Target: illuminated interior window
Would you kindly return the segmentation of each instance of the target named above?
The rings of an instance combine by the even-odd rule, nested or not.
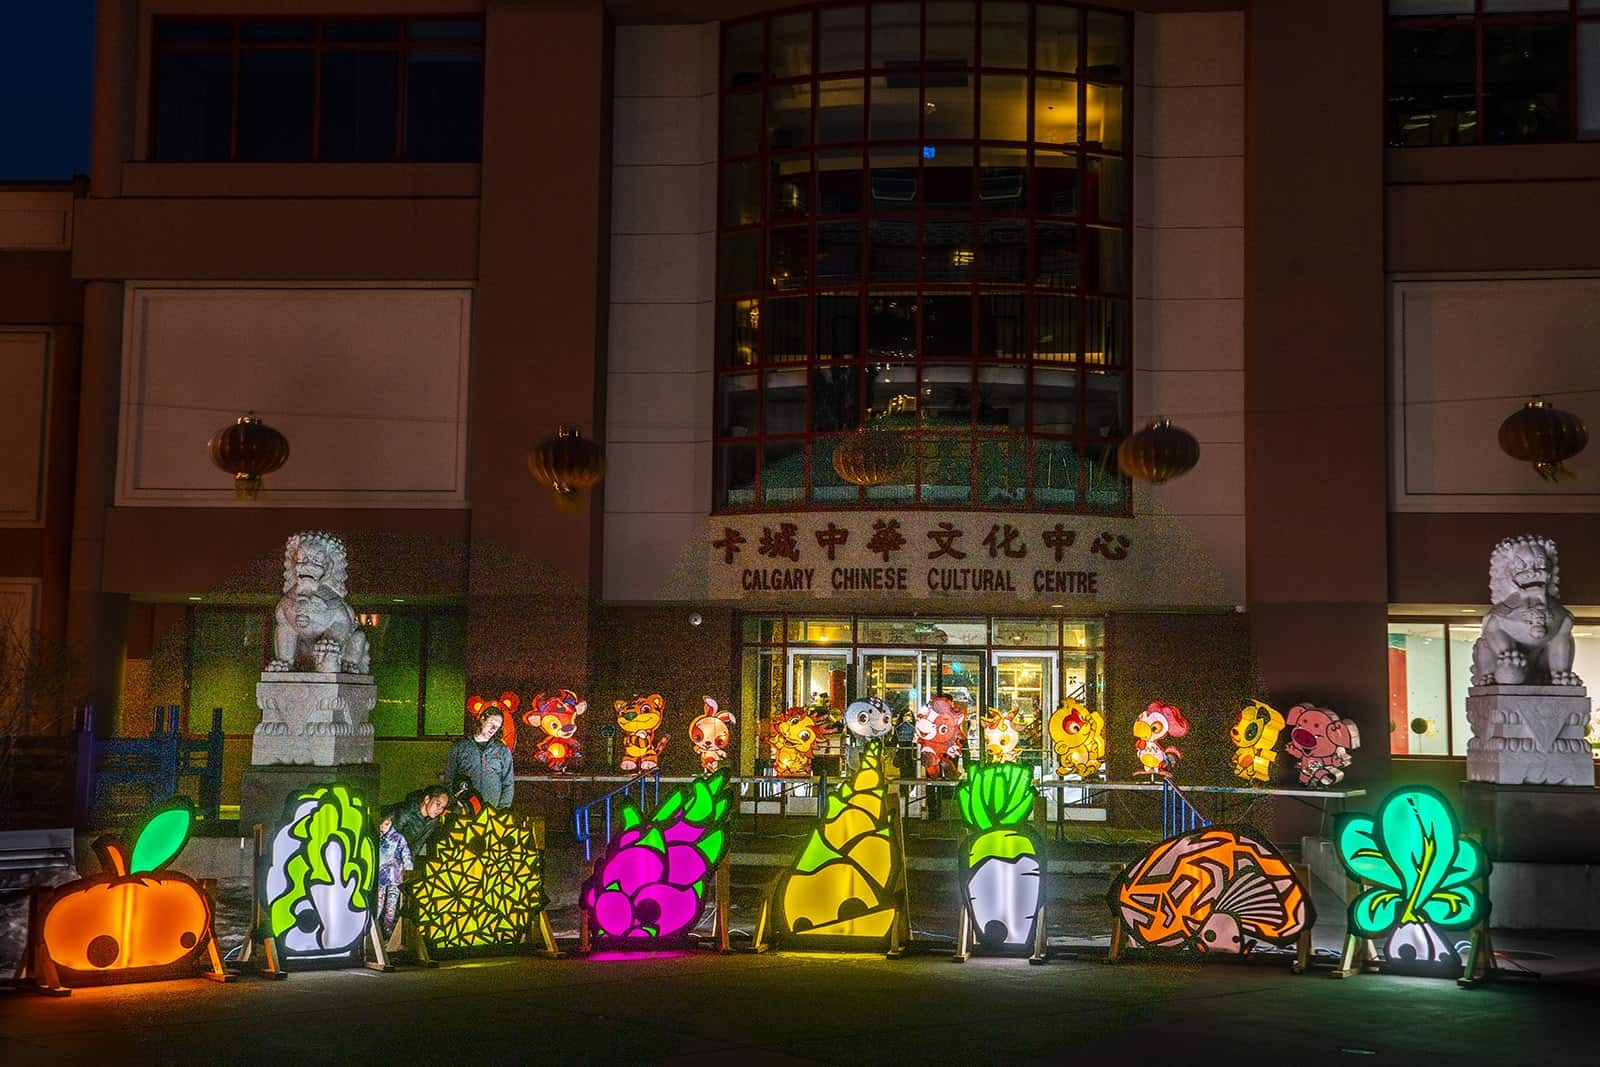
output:
[[[1130,419],[1130,169],[1131,22],[1125,15],[1056,4],[949,2],[829,7],[725,23],[722,40],[715,481],[719,509],[920,505],[1126,513],[1130,495],[1113,457]],[[838,478],[831,461],[842,437],[866,423],[912,436],[914,468],[903,484],[860,489]]]

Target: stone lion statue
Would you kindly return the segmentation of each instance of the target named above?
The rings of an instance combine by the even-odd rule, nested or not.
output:
[[[276,607],[272,658],[265,670],[276,672],[295,671],[308,662],[310,670],[323,673],[370,673],[369,643],[346,599],[347,552],[344,543],[335,535],[318,531],[304,531],[289,537],[285,548],[283,594]]]
[[[1573,616],[1559,601],[1559,570],[1556,544],[1549,538],[1527,535],[1502,540],[1491,554],[1489,575],[1492,610],[1484,617],[1482,633],[1473,646],[1473,682],[1477,685],[1534,685],[1581,686],[1581,680],[1572,670],[1574,657]]]

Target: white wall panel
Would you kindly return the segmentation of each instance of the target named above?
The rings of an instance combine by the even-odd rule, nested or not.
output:
[[[1397,511],[1446,512],[1600,512],[1600,468],[1594,445],[1569,463],[1579,477],[1552,483],[1541,480],[1528,464],[1516,462],[1498,449],[1498,424],[1535,393],[1583,418],[1591,430],[1600,426],[1600,359],[1595,348],[1600,331],[1600,277],[1467,277],[1397,280],[1391,283],[1390,364],[1391,505]]]
[[[134,285],[128,287],[125,321],[121,441],[117,503],[232,506],[231,483],[210,462],[205,443],[216,430],[248,410],[287,435],[292,453],[255,505],[460,506],[466,501],[465,453],[471,298],[469,289],[430,287],[162,287]]]

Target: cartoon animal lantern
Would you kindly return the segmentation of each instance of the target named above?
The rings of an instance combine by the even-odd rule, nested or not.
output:
[[[896,898],[903,874],[903,860],[891,834],[891,817],[880,742],[872,741],[865,746],[858,771],[828,795],[821,825],[814,828],[792,866],[780,878],[774,893],[774,924],[779,937],[786,944],[866,950],[885,948],[900,917]]]
[[[616,700],[614,706],[618,726],[623,736],[622,756],[618,765],[622,771],[649,771],[658,768],[661,753],[670,739],[668,735],[654,736],[664,723],[664,698],[659,694],[651,694],[628,701]]]
[[[578,730],[577,719],[587,711],[587,703],[572,690],[563,689],[550,696],[541,691],[533,698],[532,706],[524,715],[524,723],[539,730],[541,734],[533,758],[544,765],[552,773],[565,773],[570,765],[582,761],[581,743],[577,736]]]
[[[622,831],[610,844],[580,893],[593,933],[626,948],[648,948],[685,937],[702,919],[712,875],[729,847],[726,823],[734,800],[729,774],[720,771],[678,787],[647,820],[630,800],[623,800],[620,813]]]
[[[1285,754],[1297,760],[1298,779],[1301,784],[1313,788],[1327,788],[1343,780],[1345,771],[1353,762],[1352,751],[1360,747],[1360,735],[1357,725],[1352,720],[1340,717],[1330,710],[1306,704],[1299,704],[1291,708],[1286,718],[1289,739],[1284,748]]]
[[[377,851],[365,801],[343,784],[308,787],[291,794],[286,801],[284,825],[272,839],[264,887],[263,909],[271,935],[285,959],[326,959],[357,953],[369,925],[377,871]]]
[[[961,879],[965,906],[974,939],[987,949],[1017,948],[1033,945],[1042,896],[1043,846],[1030,822],[1037,796],[1030,769],[1017,763],[990,763],[973,769],[957,789],[957,800],[966,829],[961,848]]]
[[[38,947],[55,964],[64,985],[139,981],[179,977],[198,972],[201,957],[212,939],[212,904],[201,886],[184,874],[163,868],[181,851],[188,838],[194,814],[187,801],[178,798],[167,802],[145,823],[131,850],[115,838],[103,837],[93,844],[102,866],[101,873],[69,882],[55,889],[44,907]],[[212,949],[212,968],[220,972],[220,962]]]
[[[516,724],[515,715],[520,703],[518,695],[512,692],[504,692],[496,701],[477,696],[470,697],[467,702],[467,711],[473,722],[470,731],[475,733],[483,717],[487,714],[498,712],[502,718],[502,725],[497,737],[501,741],[510,749],[515,750]]]
[[[1392,792],[1373,815],[1349,813],[1338,816],[1335,828],[1336,851],[1348,877],[1365,888],[1348,907],[1349,937],[1382,942],[1384,960],[1450,971],[1461,962],[1448,933],[1472,927],[1488,915],[1489,902],[1477,883],[1487,888],[1490,865],[1484,849],[1476,840],[1461,836],[1455,813],[1442,794],[1428,787],[1414,786]]]
[[[414,922],[432,949],[464,949],[515,945],[530,938],[545,899],[543,891],[543,849],[537,848],[533,821],[525,817],[483,806],[474,813],[460,812],[447,823],[416,878],[406,883],[407,897],[403,913]]]
[[[1016,763],[1021,757],[1022,730],[1032,723],[1031,717],[1017,711],[1003,712],[997,709],[990,709],[981,719],[987,759],[992,763]]]
[[[934,697],[916,712],[915,730],[924,776],[930,778],[959,778],[965,753],[964,732],[965,709],[946,696],[940,695]]]
[[[769,744],[772,752],[774,774],[781,777],[805,777],[811,775],[813,753],[822,732],[812,709],[795,707],[773,719]]]
[[[859,765],[861,754],[870,742],[887,738],[894,728],[894,713],[887,703],[876,697],[867,697],[850,703],[846,709],[844,719],[846,731],[845,740],[845,753],[847,769],[854,771]]]
[[[1182,757],[1182,751],[1177,746],[1162,743],[1167,737],[1178,738],[1186,736],[1190,725],[1178,707],[1157,701],[1150,704],[1137,718],[1133,727],[1135,738],[1135,755],[1139,765],[1134,773],[1151,776],[1170,776],[1172,770]]]
[[[1191,948],[1204,952],[1246,954],[1262,943],[1292,949],[1303,932],[1316,922],[1310,895],[1285,858],[1255,831],[1213,826],[1162,841],[1123,871],[1112,886],[1107,900],[1129,936],[1137,943],[1152,948]]]
[[[691,722],[689,729],[690,740],[701,764],[702,774],[709,775],[716,773],[727,756],[731,736],[730,728],[737,720],[730,712],[720,710],[717,701],[709,696],[704,696],[704,714]]]
[[[1270,782],[1278,738],[1285,724],[1283,714],[1257,699],[1242,709],[1236,723],[1230,730],[1230,738],[1236,749],[1232,762],[1234,775],[1249,782]]]
[[[1103,775],[1105,762],[1105,725],[1102,713],[1089,711],[1083,704],[1068,698],[1050,716],[1047,727],[1057,763],[1056,774],[1062,778],[1086,779]]]

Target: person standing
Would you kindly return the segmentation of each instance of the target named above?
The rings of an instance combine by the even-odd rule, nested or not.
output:
[[[445,782],[454,791],[459,783],[466,782],[485,805],[498,809],[510,808],[514,789],[512,752],[497,736],[503,724],[503,715],[499,710],[488,709],[478,721],[475,729],[453,745],[448,754],[445,770]]]

